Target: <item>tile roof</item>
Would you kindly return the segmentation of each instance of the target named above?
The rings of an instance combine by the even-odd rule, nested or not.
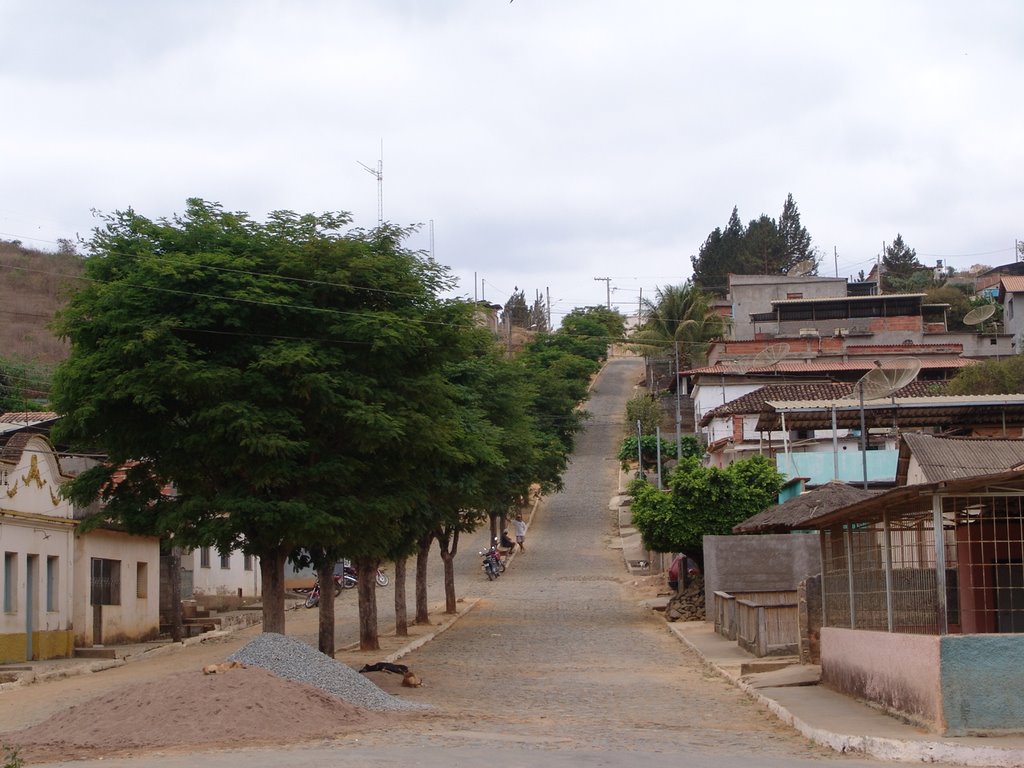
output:
[[[27,426],[46,421],[54,420],[58,418],[58,414],[54,412],[5,412],[0,414],[0,423],[16,424]]]
[[[774,385],[767,385],[715,408],[703,415],[699,426],[707,426],[713,419],[726,417],[732,415],[746,415],[761,414],[767,402],[806,402],[810,401],[819,402],[850,398],[856,382],[840,382],[838,383],[797,383]],[[939,382],[914,381],[898,391],[898,397],[924,397],[936,386],[942,386]]]
[[[878,494],[878,490],[866,490],[838,481],[832,481],[758,513],[732,528],[733,533],[779,533],[788,532],[802,522],[864,500]]]
[[[917,433],[905,433],[902,438],[907,450],[901,446],[901,469],[908,451],[917,462],[928,483],[1003,472],[1024,465],[1024,439],[973,438],[959,437],[941,437]]]

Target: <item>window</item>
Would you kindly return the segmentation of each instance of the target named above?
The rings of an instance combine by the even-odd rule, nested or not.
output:
[[[55,612],[59,610],[59,558],[55,556],[48,556],[46,563],[46,612]]]
[[[3,609],[6,612],[15,612],[17,609],[16,591],[17,581],[17,553],[10,552],[6,552],[4,560],[4,576]]]
[[[794,300],[803,298],[803,292],[787,292],[786,296],[787,300]]]
[[[253,571],[253,560],[252,555],[248,554],[244,554],[243,565],[245,571]]]
[[[90,605],[120,605],[120,561],[97,558],[91,558],[91,596]]]
[[[230,569],[230,553],[225,554],[220,554],[220,568],[226,570]]]
[[[136,598],[148,598],[148,564],[145,562],[138,562],[136,565]]]
[[[202,547],[200,550],[200,568],[210,568],[210,547]]]

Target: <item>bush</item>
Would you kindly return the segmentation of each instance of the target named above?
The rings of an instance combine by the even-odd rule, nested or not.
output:
[[[701,549],[703,535],[730,535],[733,526],[776,503],[783,478],[771,460],[761,455],[738,461],[725,468],[703,467],[695,457],[684,457],[668,478],[669,492],[662,492],[639,478],[630,484],[629,492],[632,496],[632,519],[647,548],[662,552],[697,551]]]

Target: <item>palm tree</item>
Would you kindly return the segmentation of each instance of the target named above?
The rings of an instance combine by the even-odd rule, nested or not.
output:
[[[658,288],[655,300],[643,300],[642,326],[632,337],[633,342],[640,345],[647,357],[659,353],[678,358],[680,370],[703,364],[706,360],[711,340],[723,337],[728,327],[728,319],[714,311],[710,296],[699,289],[688,280],[680,285]]]

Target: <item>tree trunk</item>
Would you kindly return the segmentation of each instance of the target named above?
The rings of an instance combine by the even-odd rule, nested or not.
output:
[[[319,623],[318,644],[319,651],[334,659],[335,649],[335,586],[333,577],[334,569],[334,562],[319,565],[317,571],[320,587],[320,596],[318,618]]]
[[[395,559],[394,583],[395,632],[397,636],[405,637],[409,635],[408,628],[407,608],[406,601],[406,570],[407,558],[403,556]]]
[[[445,614],[457,614],[453,561],[457,551],[459,535],[458,528],[448,531],[443,531],[437,536],[440,553],[444,567]],[[449,549],[449,540],[451,544]]]
[[[416,572],[415,595],[416,609],[415,624],[429,624],[429,617],[427,587],[427,569],[430,547],[434,537],[434,532],[427,533],[419,540],[416,564]]]
[[[170,630],[172,641],[181,642],[183,637],[181,596],[181,547],[171,545],[169,563],[170,588],[171,592],[170,601]]]
[[[362,651],[380,649],[377,620],[376,592],[376,571],[380,560],[372,559],[361,559],[356,561],[359,620],[359,644]]]
[[[278,548],[260,553],[263,632],[270,632],[285,634],[284,591],[284,570],[287,558],[287,551],[282,548]]]

